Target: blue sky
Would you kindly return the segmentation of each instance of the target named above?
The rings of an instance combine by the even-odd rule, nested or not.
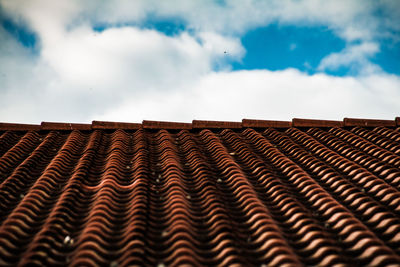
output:
[[[34,32],[31,31],[28,27],[14,23],[11,19],[8,19],[3,17],[2,19],[1,17],[1,24],[4,29],[5,30],[22,45],[25,47],[30,48],[34,48],[37,44],[36,40],[37,38]]]
[[[301,117],[328,119],[341,119],[346,116],[360,117],[391,118],[399,115],[400,106],[395,99],[400,99],[400,5],[398,1],[310,1],[204,1],[166,1],[160,4],[156,1],[134,1],[130,3],[123,1],[100,2],[58,1],[38,0],[31,1],[17,0],[12,2],[0,0],[0,100],[0,120],[17,122],[64,121],[87,122],[94,119],[103,119],[119,121],[140,121],[144,119],[187,121],[194,119],[239,120],[243,118],[282,119]]]
[[[241,40],[247,52],[242,61],[233,65],[235,69],[258,69],[281,70],[288,68],[294,68],[311,73],[315,73],[319,63],[325,56],[331,53],[341,51],[345,46],[345,41],[336,36],[326,27],[307,27],[285,26],[274,24],[264,27],[257,28],[245,34]],[[339,74],[337,75],[345,75],[344,71]]]
[[[283,70],[287,68],[295,68],[311,74],[316,73],[319,62],[327,55],[339,52],[346,47],[346,41],[335,35],[335,33],[326,26],[301,26],[272,24],[267,26],[257,27],[240,36],[241,42],[246,51],[245,56],[240,60],[232,63],[233,70],[253,70],[258,69],[279,70]],[[93,25],[93,30],[97,32],[101,32],[107,29],[115,27],[134,26],[144,29],[152,29],[160,32],[168,36],[175,36],[190,30],[185,27],[185,23],[181,20],[175,18],[159,20],[150,17],[141,23],[116,25],[103,23],[104,24]],[[380,51],[370,58],[371,62],[377,65],[388,73],[400,75],[400,46],[398,41],[388,39],[384,39],[380,41]],[[4,29],[24,46],[31,49],[37,53],[37,35],[26,26],[14,23],[12,19],[2,18],[1,22]],[[349,66],[332,71],[325,70],[325,72],[333,75],[342,76],[354,74]]]

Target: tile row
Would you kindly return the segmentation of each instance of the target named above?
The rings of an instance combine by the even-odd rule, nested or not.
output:
[[[50,131],[52,130],[63,131],[82,130],[80,131],[101,130],[114,130],[118,129],[127,130],[147,129],[152,130],[178,130],[224,129],[259,128],[282,128],[299,127],[297,128],[310,127],[328,128],[335,127],[365,127],[369,128],[378,127],[388,127],[392,128],[400,126],[400,117],[397,117],[393,120],[368,119],[350,118],[345,118],[341,121],[308,119],[294,118],[290,121],[262,120],[248,119],[244,119],[240,122],[225,121],[194,120],[190,123],[163,121],[158,121],[144,120],[140,123],[115,122],[105,121],[93,121],[89,124],[81,123],[42,122],[41,124],[0,123],[0,131],[27,131],[31,130],[36,131]]]
[[[142,128],[138,129],[108,131],[104,129],[61,131],[5,131],[0,136],[0,266],[12,266],[50,265],[55,266],[136,266],[220,265],[257,266],[264,265],[281,266],[315,265],[322,266],[387,265],[400,263],[400,153],[400,128],[379,126],[370,128],[355,126],[348,128],[248,128],[202,129],[198,133],[186,128],[177,132],[166,129],[149,132]]]

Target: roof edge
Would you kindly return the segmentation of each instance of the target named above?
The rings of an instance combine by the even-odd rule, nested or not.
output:
[[[0,122],[0,130],[7,131],[7,130],[20,131],[39,130],[41,130],[41,125],[31,124],[10,123],[4,123]]]
[[[292,121],[292,126],[295,127],[343,127],[343,123],[342,121],[326,120],[306,119],[297,118],[293,118]]]
[[[285,121],[265,120],[245,119],[243,119],[242,122],[242,127],[247,128],[266,128],[270,127],[275,128],[290,128],[292,124],[293,123],[289,121]]]
[[[228,121],[193,120],[192,123],[179,122],[161,121],[143,120],[142,123],[115,122],[109,121],[99,121],[93,120],[91,124],[79,123],[48,122],[44,121],[39,125],[35,124],[12,123],[4,122],[0,122],[0,131],[5,131],[9,130],[16,131],[25,131],[36,130],[34,131],[47,130],[94,130],[98,129],[103,130],[114,130],[119,129],[126,130],[149,129],[153,129],[157,130],[164,129],[170,130],[195,129],[222,129],[229,128],[233,129],[250,128],[279,128],[302,127],[393,127],[400,126],[400,117],[395,117],[395,120],[366,119],[358,118],[344,118],[343,121],[310,119],[294,118],[290,121],[263,120],[253,119],[244,119],[240,122]]]
[[[354,126],[371,127],[386,126],[391,127],[396,126],[397,122],[397,118],[394,120],[389,120],[369,119],[349,118],[344,118],[344,126]]]
[[[113,130],[114,129],[133,130],[142,128],[142,124],[138,123],[117,122],[103,121],[94,121],[96,120],[92,121],[92,129],[101,129],[105,130],[109,129]]]
[[[217,129],[228,128],[242,128],[242,122],[224,121],[217,121],[199,120],[193,120],[192,122],[192,126],[194,129],[205,128],[213,128]]]
[[[144,129],[192,129],[192,125],[191,123],[175,122],[161,121],[157,121],[143,120],[142,124]]]
[[[90,130],[92,129],[92,125],[90,124],[70,123],[50,122],[42,122],[41,125],[41,130]]]

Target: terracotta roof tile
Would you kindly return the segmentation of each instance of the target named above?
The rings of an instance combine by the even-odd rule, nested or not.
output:
[[[116,129],[133,130],[139,129],[143,126],[139,123],[132,123],[118,122],[98,121],[93,121],[92,124],[92,129]]]
[[[42,125],[27,124],[9,123],[0,123],[0,131],[12,130],[13,131],[23,131],[36,130],[40,130],[41,126]]]
[[[211,121],[197,120],[193,120],[192,123],[192,127],[195,128],[215,128],[219,129],[228,128],[240,128],[242,127],[242,123],[241,122],[237,122],[219,121]]]
[[[292,121],[292,126],[295,127],[341,127],[343,126],[343,122],[342,121],[322,120],[308,119],[304,119],[294,118]]]
[[[341,127],[337,122],[293,119],[294,123],[244,119],[242,123],[195,121],[191,124],[145,121],[141,124],[102,122],[95,121],[90,125],[45,122],[35,126],[1,124],[0,141],[0,266],[29,266],[34,265],[57,266],[73,265],[98,266],[203,266],[207,265],[270,266],[292,265],[321,266],[343,265],[354,266],[400,265],[400,128],[381,120],[365,120],[353,122],[358,125]]]
[[[41,129],[44,130],[90,130],[92,129],[92,125],[90,124],[85,124],[71,123],[67,123],[47,122],[42,122],[41,125]]]
[[[355,126],[374,127],[382,126],[391,127],[396,126],[396,121],[390,120],[384,120],[366,119],[346,118],[344,118],[344,126]]]
[[[141,123],[143,124],[143,128],[150,129],[192,129],[192,124],[190,123],[171,122],[157,121],[151,121],[145,120]]]
[[[287,128],[291,127],[291,122],[289,121],[283,121],[263,120],[259,120],[243,119],[242,122],[242,127],[255,128],[266,128],[270,127],[275,128]]]

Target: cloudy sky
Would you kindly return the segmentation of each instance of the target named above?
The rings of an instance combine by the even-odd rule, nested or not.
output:
[[[140,122],[144,119],[189,122],[194,119],[239,121],[243,118],[281,120],[289,120],[295,117],[329,119],[352,117],[392,119],[400,114],[400,0],[334,0],[330,1],[308,0],[277,0],[263,1],[241,0],[190,1],[124,0],[113,1],[43,0],[0,0],[0,122],[39,123],[43,121],[82,122],[101,120]]]

